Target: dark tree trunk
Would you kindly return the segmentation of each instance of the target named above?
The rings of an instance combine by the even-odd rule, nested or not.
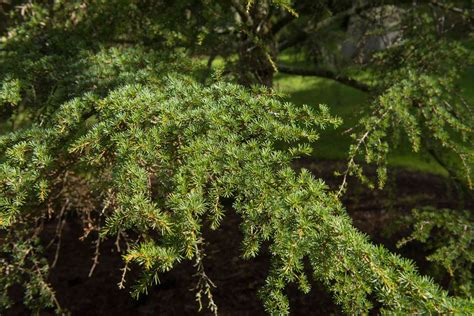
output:
[[[273,78],[276,71],[275,65],[277,53],[276,36],[272,31],[271,18],[273,12],[269,3],[267,6],[261,5],[256,5],[252,6],[250,11],[241,15],[247,23],[247,29],[240,34],[238,54],[239,59],[237,65],[240,83],[249,86],[253,84],[259,84],[271,87],[273,82]]]
[[[274,53],[268,52],[252,43],[249,45],[242,45],[239,51],[239,63],[238,61],[240,83],[248,86],[256,83],[264,85],[268,87],[272,87],[273,79],[275,71],[272,61],[274,62],[276,54]]]
[[[7,26],[8,12],[11,8],[11,6],[6,2],[4,2],[0,0],[0,35],[2,35],[6,30]]]

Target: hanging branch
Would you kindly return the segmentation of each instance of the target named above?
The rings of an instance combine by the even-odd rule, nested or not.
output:
[[[282,73],[303,76],[312,76],[325,78],[333,80],[354,88],[364,92],[370,92],[374,89],[372,87],[364,83],[349,77],[333,72],[329,70],[321,69],[306,69],[289,67],[278,63],[278,71]]]

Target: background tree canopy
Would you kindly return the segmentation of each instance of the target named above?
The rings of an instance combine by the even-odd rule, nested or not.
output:
[[[270,253],[267,278],[259,293],[268,314],[287,314],[292,310],[287,297],[287,286],[294,283],[306,294],[316,282],[345,313],[474,313],[473,286],[474,241],[472,179],[474,155],[472,90],[462,91],[462,78],[473,71],[472,37],[474,13],[472,1],[299,1],[181,0],[26,1],[0,0],[0,277],[0,309],[9,310],[19,301],[14,289],[21,288],[20,304],[34,312],[47,309],[60,313],[67,311],[48,279],[58,261],[66,221],[80,222],[83,228],[82,239],[95,238],[90,277],[99,262],[101,243],[114,238],[124,261],[119,288],[127,287],[136,298],[158,284],[161,276],[185,261],[193,261],[197,280],[195,291],[198,306],[206,305],[211,312],[219,312],[213,281],[206,271],[206,231],[222,232],[222,224],[232,213],[239,217],[242,257],[253,260],[263,253]],[[408,231],[398,246],[414,241],[424,246],[428,261],[434,262],[430,277],[420,275],[413,262],[380,245],[354,227],[345,207],[351,185],[380,190],[389,182],[387,170],[400,148],[411,152],[408,157],[429,157],[445,176],[444,181],[453,186],[458,209],[436,208],[436,197],[396,224]],[[304,105],[282,93],[281,83],[292,76],[323,78],[344,88],[347,102],[341,110],[332,105]],[[342,147],[345,164],[338,172],[337,185],[328,186],[320,177],[294,163]],[[54,226],[54,239],[46,241],[44,229]],[[52,246],[56,249],[50,261],[45,254]],[[340,118],[338,112],[351,114]],[[389,204],[400,198],[392,196]],[[357,98],[363,96],[361,107]]]

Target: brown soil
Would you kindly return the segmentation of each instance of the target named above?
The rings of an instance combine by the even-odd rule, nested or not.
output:
[[[123,290],[118,289],[117,284],[120,280],[120,270],[123,266],[121,258],[114,245],[114,240],[105,241],[100,248],[100,262],[97,266],[92,277],[88,277],[94,252],[93,237],[80,241],[82,227],[71,217],[64,227],[62,245],[56,267],[51,270],[50,281],[56,291],[59,302],[74,315],[180,315],[211,314],[205,308],[199,313],[192,288],[196,285],[195,270],[191,262],[182,263],[170,272],[162,276],[161,283],[150,291],[149,295],[137,300],[131,298],[127,289]],[[463,207],[472,209],[473,199],[465,201],[459,199],[455,189],[446,178],[432,175],[409,172],[402,170],[393,170],[390,175],[391,180],[386,189],[371,191],[352,179],[349,184],[350,189],[343,201],[354,221],[354,225],[371,236],[374,242],[385,244],[388,248],[398,251],[393,244],[407,231],[396,231],[389,234],[394,222],[403,214],[407,214],[413,207],[431,205],[438,207]],[[257,296],[258,289],[262,286],[268,269],[269,255],[264,253],[256,259],[248,261],[240,259],[240,248],[241,234],[239,230],[239,218],[229,213],[219,230],[207,233],[205,268],[207,273],[217,286],[213,293],[221,315],[265,315],[261,302]],[[313,283],[311,294],[305,295],[292,286],[288,290],[292,315],[318,315],[341,314],[340,309],[336,306],[320,284]],[[333,176],[335,169],[341,168],[342,164],[331,162],[318,163],[301,160],[295,164],[295,168],[304,167],[311,170],[316,176],[321,177],[332,187],[336,187],[340,179]],[[419,264],[424,265],[423,257],[416,247],[403,249],[402,254],[417,260]],[[19,302],[6,315],[21,315],[28,314]],[[43,238],[48,242],[54,232],[56,223],[50,223]],[[54,249],[49,248],[47,255],[51,261],[54,256]],[[45,315],[52,314],[46,311]]]

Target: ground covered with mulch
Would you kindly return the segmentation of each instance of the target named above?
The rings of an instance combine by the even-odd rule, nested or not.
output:
[[[68,218],[64,228],[57,265],[51,270],[50,281],[56,290],[59,303],[74,315],[194,315],[199,313],[193,290],[196,284],[195,268],[191,262],[183,262],[170,272],[162,275],[161,283],[150,291],[149,295],[136,300],[131,298],[127,289],[120,290],[116,284],[120,281],[123,262],[113,240],[104,241],[100,248],[101,256],[92,276],[88,277],[94,253],[93,235],[82,242],[79,238],[83,233],[81,224],[75,218]],[[422,273],[426,264],[420,245],[414,244],[399,250],[395,246],[396,241],[410,232],[405,229],[395,229],[402,215],[408,214],[413,207],[429,206],[473,209],[473,200],[460,197],[454,185],[446,178],[434,175],[402,170],[391,170],[389,174],[389,182],[384,190],[371,191],[352,178],[349,184],[349,190],[344,199],[344,203],[354,221],[354,225],[369,235],[375,243],[382,243],[392,250],[416,260]],[[242,236],[239,230],[239,218],[228,211],[227,216],[219,230],[206,232],[206,251],[205,266],[206,272],[216,285],[213,293],[221,315],[265,315],[261,302],[258,298],[258,290],[263,285],[269,265],[269,254],[264,252],[256,259],[248,261],[241,259],[240,244]],[[318,315],[341,314],[340,310],[334,303],[321,284],[313,283],[311,293],[305,296],[294,287],[288,289],[292,315]],[[343,162],[318,162],[306,160],[301,160],[295,163],[295,168],[303,167],[309,169],[318,177],[325,179],[328,184],[335,189],[342,179],[334,176],[334,171],[343,167]],[[57,224],[53,222],[47,225],[43,236],[46,244],[54,234]],[[9,311],[8,315],[18,315],[29,314],[19,302]],[[54,259],[55,251],[52,246],[47,253],[50,262]],[[211,313],[204,308],[199,314],[206,315]],[[52,314],[45,310],[44,315]],[[133,280],[128,280],[128,286]]]

